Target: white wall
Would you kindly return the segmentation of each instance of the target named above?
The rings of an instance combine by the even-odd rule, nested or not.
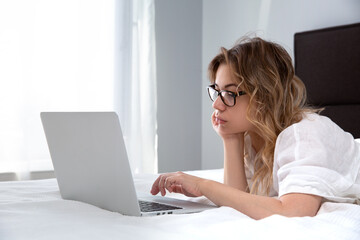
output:
[[[159,172],[165,172],[183,170],[192,170],[201,168],[201,90],[202,79],[201,71],[202,19],[202,0],[155,0],[155,14],[157,81],[158,111],[157,115],[158,125],[158,168]]]
[[[275,41],[283,45],[287,49],[291,56],[293,56],[293,33],[310,30],[353,23],[360,22],[360,1],[356,0],[296,0],[292,1],[286,0],[257,0],[253,1],[241,0],[203,0],[203,7],[202,64],[203,75],[202,92],[202,169],[206,169],[219,168],[223,166],[223,154],[222,141],[213,130],[210,121],[210,117],[212,112],[211,103],[204,88],[208,85],[207,72],[207,65],[216,54],[221,46],[227,47],[231,47],[234,42],[243,35],[249,32],[257,32],[259,36]]]
[[[214,132],[210,123],[210,117],[212,112],[211,103],[207,95],[206,88],[208,84],[207,71],[207,65],[216,54],[221,46],[231,47],[238,38],[250,32],[254,32],[258,35],[267,39],[275,41],[283,45],[293,57],[293,33],[321,28],[360,22],[360,0],[230,0],[155,0],[156,41],[158,94],[158,150],[159,172],[182,170],[205,169],[219,168],[223,166],[223,151],[221,139]]]

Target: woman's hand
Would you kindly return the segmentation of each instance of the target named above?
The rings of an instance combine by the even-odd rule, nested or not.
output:
[[[151,194],[155,195],[161,192],[161,196],[165,196],[166,192],[166,188],[170,192],[180,193],[185,195],[189,197],[198,197],[203,195],[200,190],[200,185],[205,179],[186,174],[182,172],[178,172],[174,173],[169,173],[160,175],[156,180],[153,185],[151,190]]]
[[[221,130],[221,120],[216,117],[216,111],[214,111],[211,117],[211,120],[213,128],[217,133],[223,140],[224,141],[231,140],[240,141],[238,140],[243,140],[244,136],[244,134],[243,132],[235,133],[227,133]]]

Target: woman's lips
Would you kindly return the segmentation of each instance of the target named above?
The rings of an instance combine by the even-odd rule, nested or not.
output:
[[[215,122],[218,124],[224,124],[228,121],[226,121],[218,117],[215,117]]]

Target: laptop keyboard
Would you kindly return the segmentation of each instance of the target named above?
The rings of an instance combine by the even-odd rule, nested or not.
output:
[[[163,211],[170,210],[183,209],[180,207],[172,206],[170,205],[153,202],[143,201],[139,200],[139,202],[140,208],[142,212],[150,212]]]

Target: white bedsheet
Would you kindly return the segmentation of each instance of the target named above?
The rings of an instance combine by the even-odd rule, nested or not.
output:
[[[288,218],[276,215],[256,221],[228,207],[222,207],[194,214],[180,215],[167,215],[152,217],[131,217],[107,211],[81,202],[62,200],[59,193],[57,183],[56,179],[0,183],[0,240],[33,239],[163,239],[275,239],[360,239],[360,205],[336,203],[324,203],[316,217]],[[149,191],[155,175],[137,175],[135,184],[138,191]],[[212,170],[210,171],[195,171],[190,173],[220,181],[222,177],[222,170]],[[171,197],[187,198],[172,193]],[[207,201],[203,197],[194,201]]]

